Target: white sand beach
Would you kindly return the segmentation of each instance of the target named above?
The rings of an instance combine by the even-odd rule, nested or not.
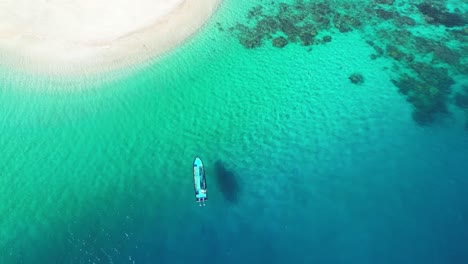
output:
[[[2,64],[24,70],[54,74],[75,74],[81,72],[90,72],[111,70],[147,60],[167,51],[175,47],[196,32],[209,18],[216,9],[221,0],[32,0],[0,0],[0,59]]]

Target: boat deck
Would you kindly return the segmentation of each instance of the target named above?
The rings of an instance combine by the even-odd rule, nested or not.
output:
[[[193,166],[194,187],[195,191],[195,198],[197,202],[201,202],[204,206],[204,201],[208,200],[207,199],[207,190],[204,166],[200,158],[197,157],[194,161]]]

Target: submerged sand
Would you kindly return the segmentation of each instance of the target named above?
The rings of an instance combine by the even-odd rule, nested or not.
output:
[[[0,60],[8,66],[39,72],[46,72],[54,74],[61,74],[85,72],[105,71],[127,66],[152,58],[173,48],[197,31],[207,20],[215,10],[220,0],[77,0],[2,0],[0,11]]]

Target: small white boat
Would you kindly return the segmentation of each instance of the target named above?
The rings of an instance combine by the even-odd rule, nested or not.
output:
[[[200,206],[205,206],[205,202],[207,199],[207,187],[206,182],[205,171],[203,163],[199,157],[196,157],[193,163],[193,176],[194,182],[195,198],[197,202],[198,202]]]

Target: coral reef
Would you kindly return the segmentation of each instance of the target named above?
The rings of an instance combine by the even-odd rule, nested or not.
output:
[[[414,108],[412,116],[415,122],[421,125],[432,125],[438,118],[450,113],[448,105],[453,104],[463,108],[467,107],[464,94],[453,95],[452,86],[455,82],[451,76],[458,75],[468,76],[468,62],[466,56],[468,49],[466,39],[468,35],[467,12],[459,9],[448,11],[446,0],[417,0],[408,2],[403,0],[343,1],[326,0],[318,1],[297,0],[292,3],[283,3],[275,1],[262,2],[264,3],[255,7],[247,13],[247,22],[237,24],[229,29],[230,34],[236,37],[241,45],[248,49],[259,48],[268,43],[273,47],[281,49],[287,45],[297,45],[309,47],[305,50],[310,51],[310,46],[324,44],[330,42],[333,34],[344,34],[348,32],[358,30],[366,41],[375,51],[369,59],[376,60],[380,58],[392,59],[394,65],[390,68],[394,77],[392,81],[399,91]],[[348,79],[355,84],[363,83],[362,76],[352,75]],[[418,27],[427,29],[426,33],[419,33]]]
[[[354,73],[348,77],[350,81],[354,84],[360,84],[364,83],[364,78],[362,74],[358,73]]]
[[[282,48],[288,44],[288,43],[287,39],[281,36],[282,37],[278,37],[274,39],[273,40],[273,46],[277,47],[278,48]]]
[[[426,125],[430,124],[434,121],[437,114],[447,113],[447,103],[448,93],[443,91],[436,86],[427,83],[416,77],[411,77],[407,75],[402,75],[399,80],[393,80],[393,82],[402,94],[407,95],[407,101],[411,103],[414,107],[412,117],[419,125]],[[452,83],[446,83],[448,87]]]
[[[422,3],[417,5],[417,7],[422,14],[423,14],[426,21],[431,24],[438,24],[443,25],[447,27],[453,27],[462,26],[466,25],[467,21],[462,15],[448,12],[445,7],[441,5],[437,6],[433,4],[426,3]]]
[[[288,43],[296,43],[305,46],[321,43],[316,38],[318,31],[324,30],[328,30],[333,27],[337,29],[341,32],[348,32],[361,26],[362,22],[355,16],[337,12],[333,10],[331,5],[326,1],[317,3],[297,0],[294,4],[279,3],[271,2],[271,5],[275,7],[267,13],[262,5],[256,6],[249,11],[247,17],[251,24],[245,24],[239,23],[229,29],[238,39],[240,44],[247,48],[254,48],[262,46],[265,40],[271,39],[275,36],[281,36],[274,39],[273,46],[282,48]],[[328,37],[323,39],[325,43],[332,39]]]

